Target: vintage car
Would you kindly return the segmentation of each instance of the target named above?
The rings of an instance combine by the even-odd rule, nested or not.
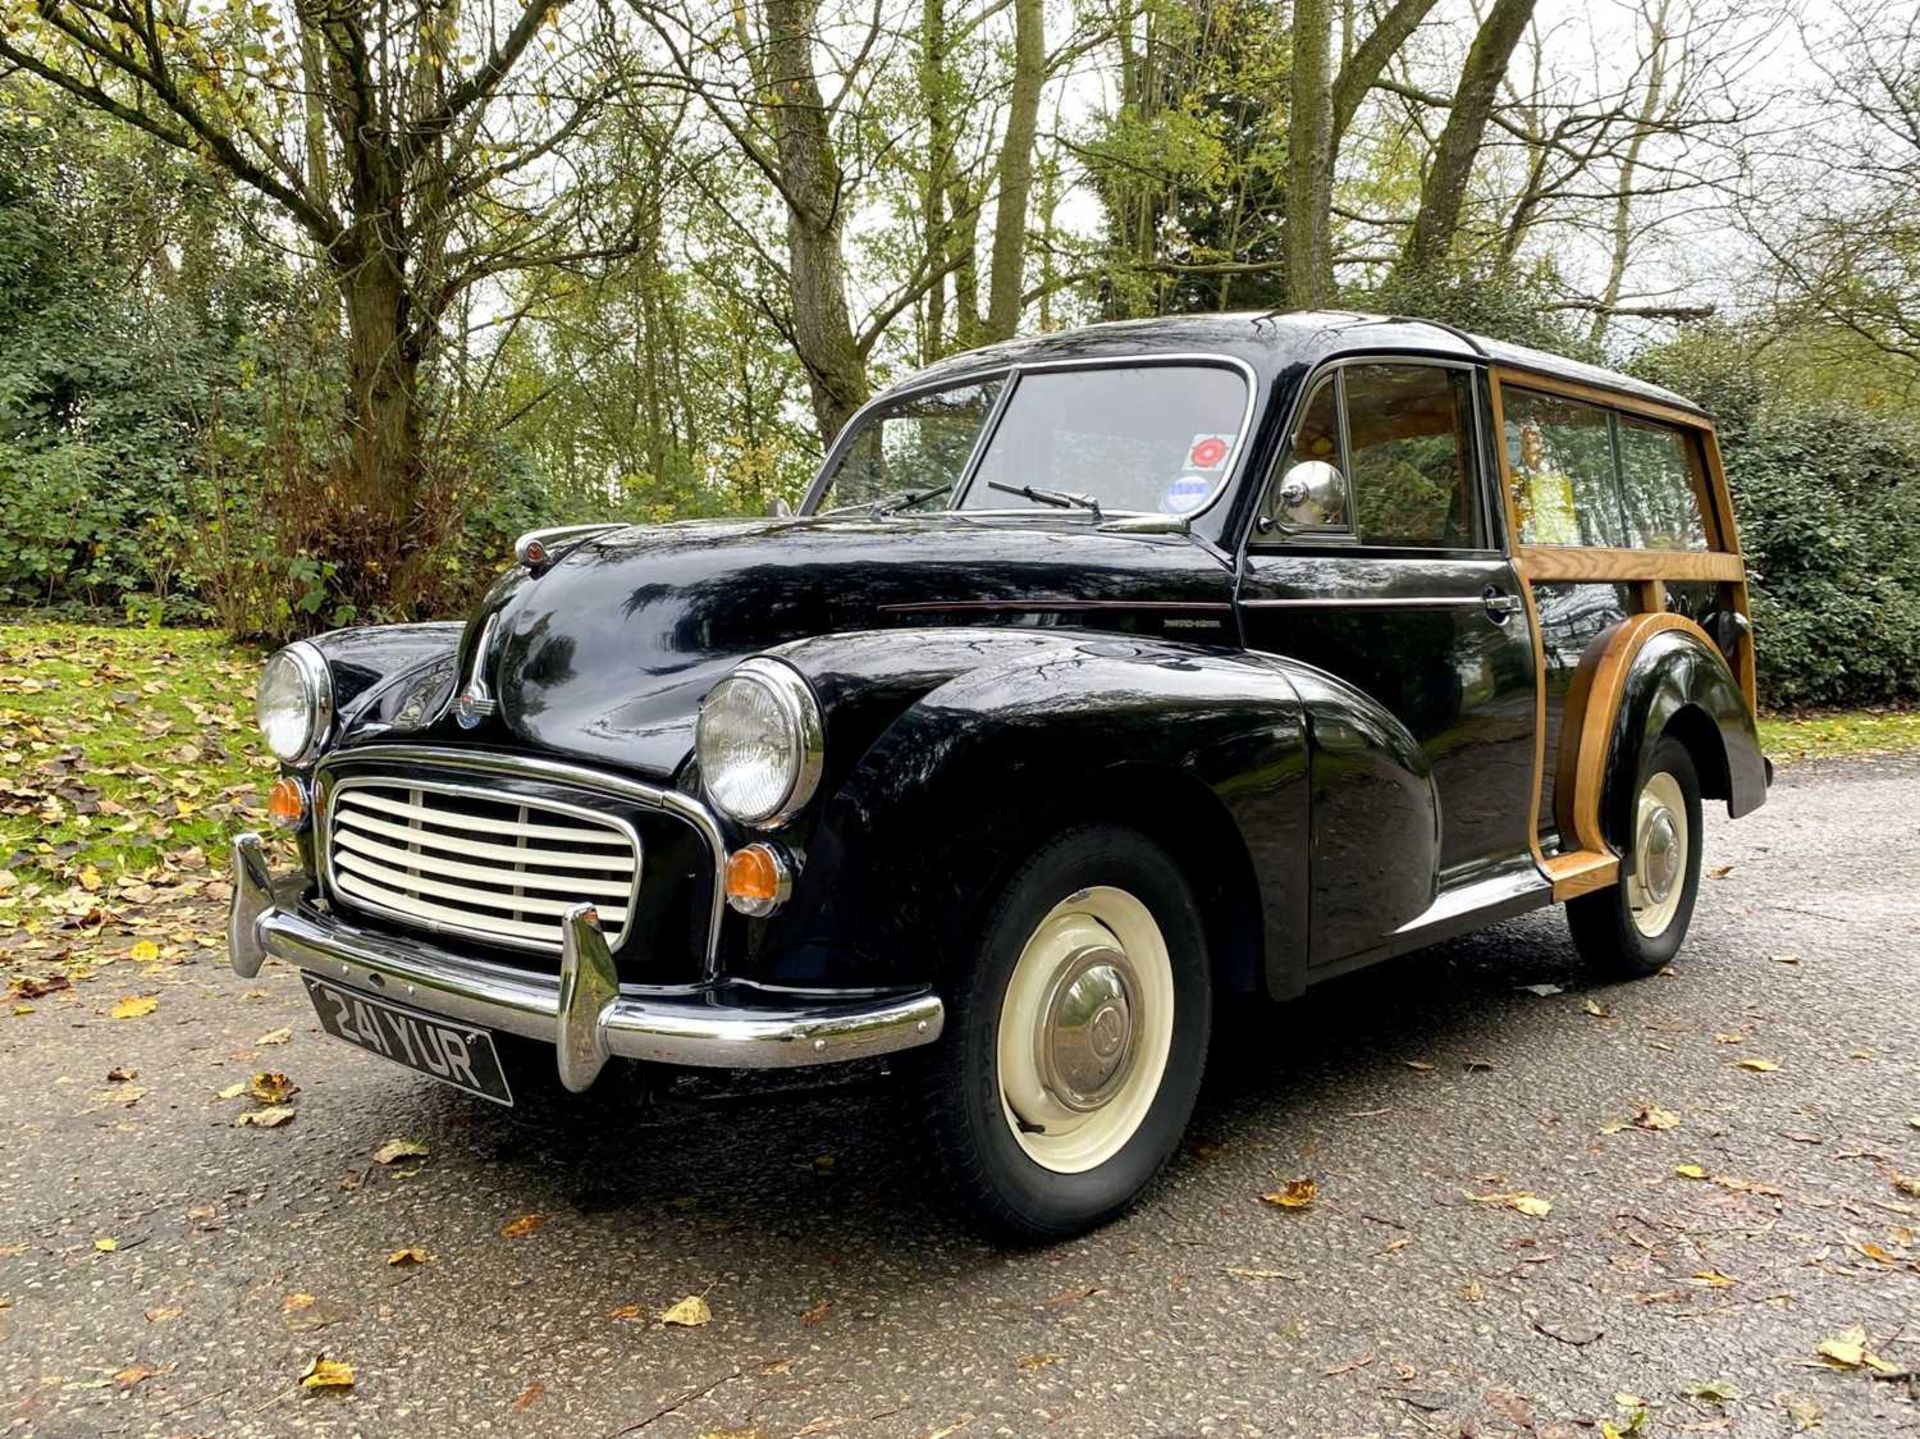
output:
[[[258,693],[261,728],[283,768],[270,808],[298,845],[298,870],[274,877],[256,835],[235,842],[230,960],[247,977],[271,954],[299,969],[328,1033],[504,1105],[545,1081],[584,1091],[611,1060],[748,1069],[894,1056],[948,1188],[995,1234],[1031,1241],[1067,1236],[1121,1212],[1169,1159],[1196,1100],[1218,1005],[1272,999],[1471,928],[1563,901],[1579,954],[1612,975],[1648,975],[1675,958],[1697,898],[1705,798],[1740,816],[1763,802],[1772,773],[1757,744],[1745,575],[1711,420],[1686,400],[1630,378],[1417,320],[1322,312],[1110,324],[961,354],[868,403],[833,445],[798,513],[650,527],[578,526],[532,533],[467,622],[351,629],[290,645],[269,660]]]

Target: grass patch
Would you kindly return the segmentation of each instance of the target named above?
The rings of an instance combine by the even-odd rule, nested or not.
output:
[[[261,656],[211,631],[11,622],[0,628],[0,935],[14,935],[7,948],[14,955],[87,958],[136,914],[150,912],[164,940],[166,907],[194,899],[224,900],[228,842],[238,829],[265,825],[264,799],[275,769],[254,728],[251,700]],[[206,936],[182,932],[172,942],[185,946]]]
[[[1920,710],[1891,710],[1887,711],[1843,711],[1790,716],[1766,716],[1758,722],[1763,752],[1779,764],[1806,759],[1890,754],[1920,750]]]

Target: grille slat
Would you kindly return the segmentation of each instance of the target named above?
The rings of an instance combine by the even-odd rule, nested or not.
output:
[[[449,784],[355,779],[338,784],[327,807],[328,879],[338,896],[406,923],[557,954],[561,946],[561,916],[579,902],[594,902],[613,945],[622,943],[637,892],[641,858],[636,834],[613,819],[550,802]],[[473,838],[484,833],[506,843]]]

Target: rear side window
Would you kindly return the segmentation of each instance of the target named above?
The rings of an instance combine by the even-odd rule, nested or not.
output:
[[[1669,550],[1704,549],[1707,536],[1693,476],[1689,438],[1679,428],[1633,417],[1587,402],[1510,386],[1502,389],[1507,454],[1512,473],[1519,544],[1549,546],[1586,546]]]
[[[1690,461],[1688,438],[1676,428],[1621,415],[1617,419],[1624,516],[1628,545],[1639,548],[1670,550],[1706,549],[1707,539]]]
[[[1503,387],[1503,405],[1509,463],[1512,471],[1519,543],[1530,545],[1623,547],[1625,537],[1612,449],[1612,413],[1596,405],[1533,391]]]

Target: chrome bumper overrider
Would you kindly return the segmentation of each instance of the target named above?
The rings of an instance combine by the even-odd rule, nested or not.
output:
[[[689,1066],[772,1068],[829,1063],[883,1054],[931,1043],[943,1030],[943,1002],[932,992],[857,1002],[809,1002],[762,1006],[720,1005],[704,994],[667,998],[621,994],[612,958],[592,905],[579,905],[565,916],[563,954],[557,980],[365,930],[299,904],[304,881],[271,877],[258,835],[244,834],[235,839],[228,937],[232,969],[243,978],[253,978],[269,955],[372,995],[483,1027],[555,1043],[559,1077],[570,1090],[586,1089],[612,1055]]]

